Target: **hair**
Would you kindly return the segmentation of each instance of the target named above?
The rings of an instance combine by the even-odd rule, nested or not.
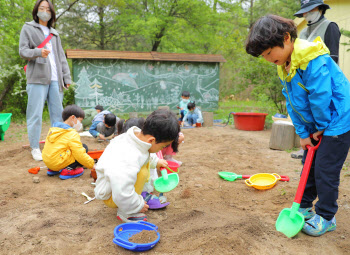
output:
[[[53,24],[56,20],[56,15],[53,4],[52,4],[50,0],[37,0],[37,1],[34,6],[32,13],[33,20],[37,23],[39,23],[39,17],[37,15],[40,3],[44,1],[48,2],[50,8],[51,14],[51,18],[48,22],[47,26],[49,27],[47,28],[51,28]]]
[[[103,111],[104,110],[103,106],[99,105],[96,105],[95,108],[97,110]]]
[[[183,91],[181,96],[186,97],[190,97],[190,92],[188,91]]]
[[[297,29],[295,24],[292,20],[284,18],[279,16],[273,15],[266,15],[255,22],[255,23],[251,28],[248,37],[246,41],[246,52],[252,56],[257,57],[261,55],[261,53],[268,49],[278,46],[279,47],[284,48],[285,36],[289,34],[291,37],[291,41],[294,41],[297,37]]]
[[[121,133],[123,133],[127,132],[128,129],[134,126],[136,126],[140,128],[141,129],[142,129],[145,122],[145,119],[141,117],[139,118],[131,118],[125,121],[123,124]]]
[[[318,7],[319,11],[322,11],[322,15],[325,15],[326,11],[328,8],[326,5],[321,5],[319,6]]]
[[[142,128],[143,135],[150,135],[156,138],[156,143],[159,143],[173,141],[171,145],[174,152],[178,152],[178,140],[179,136],[180,128],[178,121],[174,113],[168,110],[162,109],[158,109],[150,114],[147,118]]]
[[[69,117],[73,115],[77,118],[85,118],[85,112],[78,106],[74,104],[73,105],[69,105],[65,107],[62,113],[62,117],[63,121],[66,121]]]
[[[187,106],[188,110],[191,110],[195,108],[196,107],[195,102],[190,102],[190,104],[189,102]]]
[[[116,116],[112,113],[108,113],[110,114],[105,114],[104,117],[104,123],[110,127],[115,126],[116,122]]]

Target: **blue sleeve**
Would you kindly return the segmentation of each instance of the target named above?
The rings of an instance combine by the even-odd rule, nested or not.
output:
[[[325,57],[321,56],[310,62],[306,71],[309,75],[306,82],[305,86],[309,91],[309,99],[311,111],[316,123],[315,124],[318,131],[325,130],[329,125],[332,119],[331,115],[331,111],[330,107],[332,99],[332,76],[328,66],[329,62],[336,64],[332,61],[326,61]]]
[[[289,102],[287,93],[285,89],[282,90],[282,91],[286,98],[286,105],[288,113],[290,117],[291,118],[297,134],[303,139],[307,138],[310,135],[305,125],[300,121],[299,117],[295,112],[291,106]],[[283,85],[283,81],[280,80],[282,85]]]
[[[96,138],[99,134],[99,132],[97,130],[97,126],[99,122],[100,124],[100,121],[94,121],[90,127],[89,132],[92,136]]]
[[[197,115],[198,115],[197,123],[203,123],[203,119],[201,111],[198,109]]]
[[[186,122],[188,117],[188,113],[187,113],[184,115],[183,122]]]

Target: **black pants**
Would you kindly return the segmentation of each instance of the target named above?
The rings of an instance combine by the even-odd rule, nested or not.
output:
[[[84,166],[77,161],[76,161],[74,162],[66,167],[66,168],[70,170],[75,169],[79,167],[80,167]],[[82,144],[83,146],[86,150],[87,153],[88,151],[88,146],[86,144]]]
[[[313,202],[318,196],[318,200],[315,206],[316,213],[327,220],[332,220],[338,209],[337,198],[338,200],[338,190],[340,179],[340,172],[349,150],[350,144],[350,130],[347,133],[336,136],[323,136],[321,143],[315,154],[306,186],[300,206],[302,208],[312,207]],[[306,149],[303,156],[302,162],[304,165],[307,153]]]

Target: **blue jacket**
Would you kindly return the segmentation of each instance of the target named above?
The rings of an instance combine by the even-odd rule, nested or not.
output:
[[[303,139],[307,138],[313,133],[324,130],[324,135],[329,136],[340,135],[350,130],[350,84],[349,82],[339,67],[332,59],[329,55],[329,51],[319,36],[313,42],[297,39],[294,44],[294,49],[291,58],[291,67],[288,74],[285,70],[285,66],[278,66],[278,72],[281,83],[284,87],[282,92],[286,98],[286,104],[288,112],[296,129],[296,133]]]

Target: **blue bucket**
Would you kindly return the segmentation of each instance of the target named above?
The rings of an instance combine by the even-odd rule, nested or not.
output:
[[[154,224],[143,221],[138,221],[140,222],[130,223],[124,223],[117,226],[114,230],[114,236],[113,242],[118,245],[126,249],[134,251],[146,251],[151,249],[157,244],[160,239],[160,233],[156,230],[158,230],[158,227]],[[142,243],[144,244],[130,242],[129,239],[132,236],[144,230],[148,230],[148,231],[152,230],[157,232],[158,237],[155,241],[148,243]]]

